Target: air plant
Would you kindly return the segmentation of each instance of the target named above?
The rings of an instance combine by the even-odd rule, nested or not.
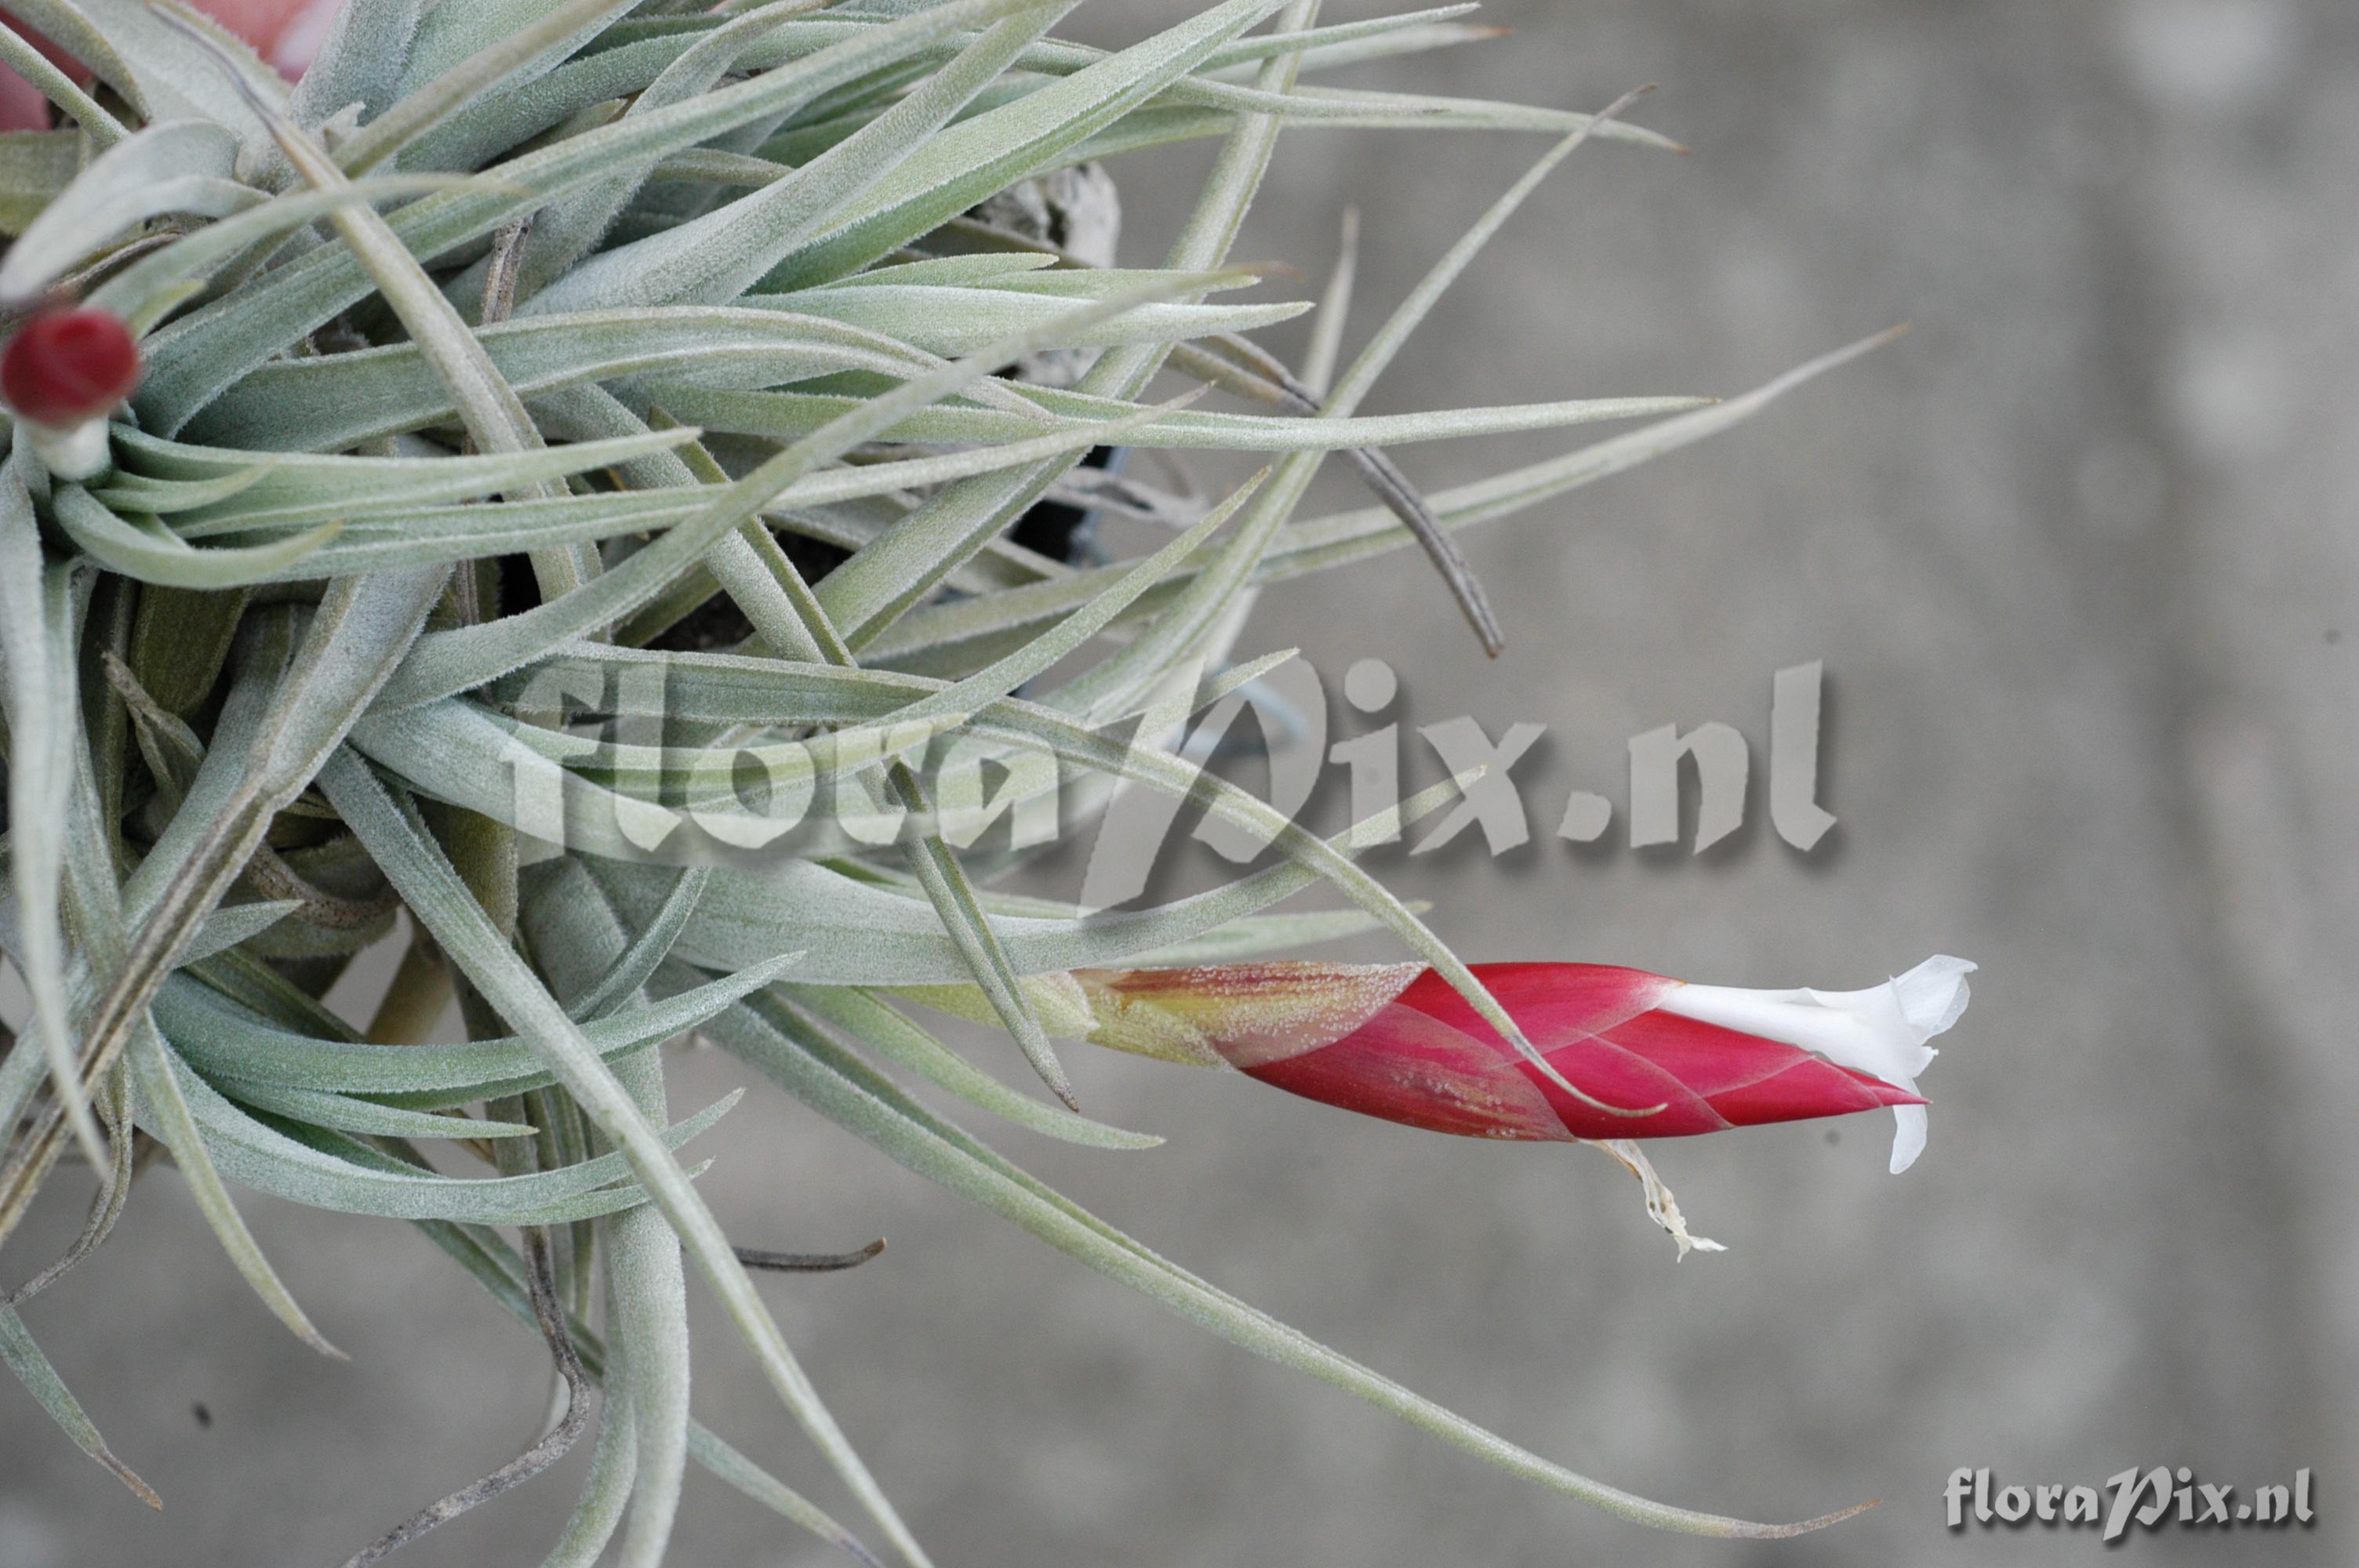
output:
[[[1761,999],[1598,970],[1538,1001],[1527,975],[1469,968],[1353,859],[1453,785],[1331,842],[1141,736],[1148,714],[1210,704],[1271,667],[1227,662],[1239,607],[1267,585],[1418,546],[1488,643],[1503,635],[1451,537],[1701,438],[1866,346],[1842,351],[1733,401],[1636,395],[1372,417],[1357,409],[1422,317],[1549,170],[1587,140],[1662,149],[1665,138],[1603,114],[1314,85],[1320,70],[1479,38],[1463,5],[1322,25],[1316,0],[1223,0],[1112,52],[1056,38],[1071,0],[355,0],[300,35],[319,50],[292,85],[231,32],[165,0],[15,0],[0,54],[57,108],[58,126],[0,134],[9,450],[0,484],[8,893],[0,938],[30,1000],[0,1063],[0,1244],[60,1164],[86,1163],[97,1188],[82,1237],[0,1305],[0,1353],[71,1438],[153,1500],[107,1448],[16,1313],[104,1239],[160,1145],[241,1274],[295,1335],[332,1354],[239,1218],[234,1187],[419,1229],[549,1349],[566,1411],[534,1449],[366,1547],[365,1563],[543,1468],[598,1420],[597,1458],[553,1563],[660,1560],[691,1462],[865,1561],[854,1534],[690,1415],[686,1289],[696,1272],[890,1552],[928,1561],[754,1291],[746,1268],[852,1263],[740,1251],[700,1195],[679,1152],[734,1101],[679,1113],[666,1093],[663,1044],[694,1032],[886,1154],[1240,1346],[1350,1391],[1544,1486],[1647,1524],[1712,1535],[1792,1533],[1638,1498],[1528,1453],[1271,1319],[1090,1216],[901,1087],[890,1067],[1030,1131],[1112,1151],[1156,1141],[1079,1115],[1056,1035],[1227,1062],[1316,1097],[1429,1125],[1460,1067],[1495,1097],[1450,1130],[1598,1140],[1645,1174],[1658,1219],[1686,1234],[1630,1138],[1916,1101],[1911,1076],[1964,996],[1954,968],[1890,991],[1911,1034],[1896,1067],[1793,1027],[1818,992]],[[1248,336],[1308,307],[1219,297],[1265,281],[1232,247],[1277,135],[1307,124],[1390,133],[1509,128],[1554,139],[1338,373],[1339,311],[1297,370]],[[980,820],[1051,798],[1069,831],[1120,782],[1174,793],[1266,839],[1272,866],[1176,903],[1082,917],[991,886],[1027,855],[980,849],[940,773],[947,757],[1002,770]],[[1220,147],[1179,240],[1158,267],[1102,266],[998,219],[1032,181],[1188,138]],[[1443,437],[1637,419],[1637,428],[1466,486],[1423,496],[1385,449]],[[1267,909],[1321,881],[1415,957],[1399,970],[1158,969],[1215,947],[1224,962],[1350,927]],[[1270,466],[1212,505],[1083,465],[1106,448],[1261,451]],[[1023,544],[1025,520],[1060,503],[1173,530],[1143,555],[1078,562]],[[1002,1025],[1060,1105],[986,1076],[902,1006],[914,996]],[[320,1000],[356,952],[401,944],[391,989],[361,1027]],[[1368,482],[1372,506],[1298,517],[1313,474],[1338,454]],[[1019,373],[1047,355],[1084,368],[1070,386]],[[467,1039],[424,1044],[454,998]]]

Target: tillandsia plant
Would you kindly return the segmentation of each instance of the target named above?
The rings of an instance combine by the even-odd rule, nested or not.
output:
[[[1570,963],[1468,967],[1353,860],[1468,780],[1324,840],[1156,740],[1277,664],[1227,657],[1244,606],[1266,584],[1419,546],[1487,643],[1503,635],[1451,538],[1730,426],[1863,343],[1727,402],[1644,395],[1371,417],[1357,408],[1432,304],[1553,167],[1588,139],[1658,149],[1667,140],[1607,115],[1315,85],[1318,70],[1480,38],[1463,5],[1324,23],[1316,0],[1223,0],[1112,52],[1057,38],[1071,0],[378,0],[216,8],[227,27],[165,0],[15,0],[0,50],[37,109],[0,141],[8,451],[0,477],[0,654],[5,654],[6,952],[29,1001],[0,1059],[0,1246],[61,1164],[96,1181],[86,1228],[0,1304],[0,1354],[68,1435],[137,1490],[17,1314],[107,1237],[155,1152],[168,1151],[236,1269],[298,1336],[333,1355],[240,1220],[234,1188],[418,1228],[546,1346],[566,1385],[562,1417],[516,1461],[413,1517],[353,1559],[367,1563],[545,1467],[596,1422],[594,1460],[551,1563],[660,1560],[691,1462],[866,1562],[861,1538],[690,1416],[686,1278],[699,1274],[886,1552],[928,1561],[756,1294],[747,1268],[854,1263],[739,1250],[678,1152],[731,1107],[673,1108],[661,1046],[692,1031],[890,1157],[1240,1346],[1343,1389],[1543,1486],[1664,1529],[1738,1537],[1796,1532],[1642,1499],[1538,1457],[1271,1319],[1103,1223],[909,1094],[888,1067],[1032,1132],[1112,1151],[1157,1141],[1081,1116],[1055,1038],[1231,1066],[1317,1099],[1451,1133],[1601,1142],[1643,1178],[1657,1219],[1690,1240],[1635,1140],[1894,1106],[1912,1156],[1924,1125],[1914,1081],[1964,1001],[1963,964],[1940,959],[1867,992],[1745,992]],[[1219,299],[1264,277],[1230,253],[1277,136],[1299,125],[1536,131],[1553,140],[1340,370],[1342,279],[1299,367],[1248,336],[1308,307]],[[1177,903],[1090,914],[991,888],[1035,846],[982,834],[1047,802],[1069,831],[1122,784],[1169,791],[1260,838],[1268,867]],[[1195,137],[1219,152],[1164,264],[1126,269],[1021,216],[1121,154]],[[1423,496],[1384,449],[1447,436],[1647,419],[1554,460]],[[1091,464],[1110,448],[1262,451],[1270,466],[1214,503]],[[1016,1092],[933,1036],[912,1003],[1003,1025],[1054,1099]],[[1356,929],[1391,932],[1414,961],[1363,968],[1264,962],[1259,956]],[[390,989],[361,1027],[321,1000],[356,952],[402,943]],[[1158,547],[1109,560],[1039,523],[1060,507],[1169,531]],[[1298,517],[1313,474],[1339,454],[1374,492],[1364,509]],[[1323,881],[1352,909],[1304,916],[1270,906]],[[455,998],[465,1041],[425,1044]]]

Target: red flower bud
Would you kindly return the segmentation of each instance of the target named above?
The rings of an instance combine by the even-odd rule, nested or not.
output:
[[[1226,1065],[1303,1097],[1430,1130],[1498,1139],[1603,1141],[1691,1135],[1738,1127],[1895,1107],[1902,1122],[1893,1163],[1898,1171],[1922,1145],[1924,1112],[1913,1079],[1934,1054],[1925,1042],[1951,1025],[1965,1004],[1965,962],[1938,957],[1884,985],[1855,992],[1758,991],[1692,985],[1633,969],[1569,963],[1477,964],[1473,969],[1544,1059],[1568,1081],[1600,1102],[1647,1114],[1619,1116],[1567,1094],[1487,1024],[1447,980],[1425,967],[1268,963],[1180,969],[1076,972],[1096,1022],[1093,1040],[1145,1054]]]
[[[44,426],[64,429],[108,413],[137,386],[143,366],[138,348],[123,321],[104,310],[83,308],[46,309],[24,323],[0,351],[0,395],[21,418]]]

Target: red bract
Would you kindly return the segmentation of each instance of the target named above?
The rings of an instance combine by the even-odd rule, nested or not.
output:
[[[1962,960],[1935,959],[1886,985],[1855,992],[1749,991],[1695,986],[1635,969],[1571,963],[1489,964],[1473,969],[1549,1065],[1586,1096],[1636,1115],[1617,1115],[1570,1095],[1496,1033],[1443,978],[1425,967],[1279,963],[1160,970],[1079,971],[1103,1043],[1169,1057],[1219,1061],[1295,1094],[1393,1121],[1453,1134],[1515,1140],[1603,1141],[1684,1136],[1743,1126],[1922,1105],[1912,1080],[1933,1054],[1924,1042],[1953,1022],[1966,998]],[[1904,1109],[1896,1171],[1922,1142],[1922,1109]]]
[[[143,368],[138,347],[123,322],[106,311],[86,308],[44,311],[23,324],[0,352],[0,394],[17,416],[36,423],[63,429],[106,413],[136,389]]]

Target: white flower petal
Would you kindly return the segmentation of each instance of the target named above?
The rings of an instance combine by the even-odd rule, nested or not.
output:
[[[1978,968],[1974,963],[1950,956],[1934,956],[1891,982],[1903,1012],[1925,1038],[1938,1035],[1951,1027],[1966,1008],[1971,993],[1964,977]]]
[[[1774,989],[1686,985],[1669,992],[1657,1004],[1661,1011],[1810,1051],[1838,1065],[1872,1076],[1914,1095],[1917,1079],[1939,1053],[1926,1043],[1952,1026],[1962,1013],[1971,995],[1965,979],[1977,966],[1954,957],[1938,955],[1884,984],[1856,990]],[[1926,1142],[1927,1119],[1923,1107],[1895,1107],[1897,1127],[1890,1167],[1896,1174],[1918,1159]]]
[[[1928,1124],[1927,1108],[1923,1106],[1898,1106],[1893,1108],[1897,1125],[1889,1164],[1889,1173],[1896,1175],[1906,1171],[1922,1152],[1927,1141]]]

